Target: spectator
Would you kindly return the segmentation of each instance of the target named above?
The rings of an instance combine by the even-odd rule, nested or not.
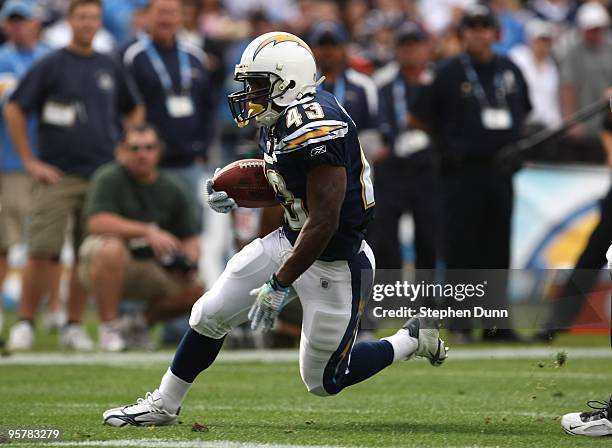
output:
[[[299,18],[299,10],[298,1],[292,0],[223,0],[224,6],[232,17],[246,19],[254,11],[259,10],[263,12],[269,17],[271,21],[279,23],[289,23]],[[323,0],[316,3],[332,3],[331,1]]]
[[[345,5],[344,10],[344,19],[349,32],[353,39],[357,36],[366,19],[369,9],[368,0],[348,0]]]
[[[314,54],[320,74],[325,77],[323,83],[317,88],[334,94],[339,103],[345,108],[355,123],[359,133],[359,137],[366,154],[374,154],[380,149],[381,141],[378,129],[378,95],[376,87],[371,79],[349,67],[349,63],[347,51],[348,35],[343,26],[337,22],[329,21],[322,21],[313,26],[308,35],[308,42]]]
[[[182,28],[180,29],[178,38],[184,42],[188,42],[202,49],[204,48],[204,35],[201,33],[199,25],[199,20],[203,10],[203,4],[197,0],[182,0]]]
[[[116,152],[116,161],[98,169],[93,177],[84,208],[88,236],[81,246],[79,274],[82,283],[98,300],[100,317],[99,338],[101,348],[108,351],[119,351],[126,348],[126,341],[121,332],[130,329],[121,326],[117,316],[121,297],[145,301],[148,305],[145,314],[146,326],[187,312],[204,291],[195,274],[199,248],[195,211],[189,195],[174,178],[158,170],[162,149],[156,130],[148,124],[126,130]]]
[[[124,66],[134,80],[144,99],[148,120],[158,128],[167,149],[160,164],[164,171],[177,176],[192,196],[194,203],[198,205],[198,223],[202,223],[203,210],[198,193],[200,181],[206,172],[209,143],[213,140],[215,105],[210,72],[204,51],[199,47],[177,38],[183,17],[181,0],[151,0],[147,12],[148,34],[141,34],[140,38],[125,51],[123,58]],[[187,325],[187,315],[185,318],[166,325],[164,340],[170,342],[181,337]]]
[[[580,34],[570,47],[567,53],[561,61],[561,105],[563,117],[568,117],[592,103],[599,101],[601,94],[608,86],[612,77],[612,42],[609,38],[607,29],[610,23],[608,12],[599,2],[586,2],[578,9],[576,23],[579,29]],[[603,153],[599,137],[601,116],[599,115],[570,128],[568,144],[575,158],[579,160],[598,161]]]
[[[162,167],[169,172],[178,176],[198,203],[199,181],[203,174],[209,144],[212,140],[214,129],[213,119],[214,110],[209,73],[206,63],[206,57],[202,49],[192,44],[178,40],[177,35],[182,20],[181,0],[151,0],[148,10],[148,34],[144,34],[124,52],[123,63],[143,97],[146,109],[147,119],[158,128],[167,149],[161,163]]]
[[[509,51],[516,46],[525,44],[525,31],[523,22],[519,18],[517,11],[513,10],[517,3],[513,0],[491,0],[489,4],[497,19],[500,26],[500,40],[493,45],[494,51],[499,54],[507,55]]]
[[[105,0],[103,4],[103,20],[105,27],[112,36],[114,41],[120,46],[128,44],[135,37],[134,28],[134,16],[138,14],[138,11],[145,7],[149,0]]]
[[[448,269],[508,269],[510,261],[511,220],[513,199],[512,176],[498,167],[494,157],[503,147],[519,138],[525,118],[531,109],[526,83],[519,69],[508,58],[493,53],[492,46],[498,36],[499,27],[494,16],[487,6],[477,5],[466,10],[461,23],[461,34],[466,50],[458,56],[441,64],[431,85],[419,92],[411,111],[412,123],[433,133],[438,139],[441,161],[445,239],[445,262]],[[501,320],[485,320],[482,325],[487,329],[484,335],[485,340],[501,340],[516,341],[519,337],[509,328],[510,322]],[[488,303],[495,309],[503,309],[507,303],[505,278],[489,286],[488,293],[497,303]],[[451,325],[457,340],[470,341],[472,328],[456,328],[457,322],[452,320]],[[455,275],[457,271],[449,271],[449,276]]]
[[[223,62],[224,58],[223,51],[224,49],[220,42],[207,35],[204,30],[200,29],[200,24],[203,13],[203,8],[201,0],[182,0],[182,26],[177,35],[177,39],[182,42],[188,42],[204,51],[206,55],[207,67],[210,74],[210,87],[213,92],[219,92],[222,88],[225,73],[224,72]]]
[[[527,7],[540,19],[551,22],[558,25],[569,25],[575,17],[577,2],[566,0],[528,0]]]
[[[24,0],[10,0],[5,3],[0,11],[0,19],[8,41],[0,49],[0,101],[3,105],[14,89],[18,81],[32,65],[49,51],[48,47],[39,43],[37,38],[40,28],[39,17],[35,17],[32,3]],[[9,139],[3,118],[0,116],[0,165],[2,173],[0,180],[0,249],[0,290],[8,269],[7,255],[11,246],[24,240],[24,232],[30,201],[31,182]],[[61,264],[55,263],[52,286],[49,295],[49,311],[44,320],[51,328],[56,329],[61,325],[63,318],[60,307],[59,284],[61,273]],[[35,140],[35,121],[31,118],[28,122],[28,132],[31,139]],[[0,332],[2,327],[2,302],[0,297]]]
[[[394,34],[396,29],[399,24],[383,14],[379,11],[373,10],[367,17],[363,27],[361,36],[362,42],[362,56],[370,61],[371,66],[370,70],[381,68],[393,60],[394,54]]]
[[[509,57],[521,70],[529,88],[530,101],[533,107],[528,119],[528,124],[535,130],[546,128],[555,128],[561,124],[561,115],[559,99],[560,86],[559,81],[559,74],[557,66],[551,55],[554,30],[552,24],[538,19],[535,19],[528,23],[526,30],[528,38],[528,45],[517,47],[510,52]]]
[[[438,220],[437,202],[438,196],[434,174],[433,152],[429,137],[426,133],[409,125],[408,114],[419,90],[432,81],[430,66],[432,60],[430,42],[419,26],[412,22],[406,22],[397,32],[396,62],[381,70],[376,77],[380,92],[380,114],[386,142],[392,151],[390,156],[374,164],[374,180],[377,193],[377,218],[371,230],[370,240],[380,268],[385,269],[402,269],[403,265],[399,235],[399,219],[404,212],[412,212],[415,225],[415,268],[420,269],[435,269],[439,236],[436,227]]]
[[[19,84],[5,109],[5,118],[14,145],[26,169],[33,179],[33,203],[27,230],[29,255],[22,277],[22,293],[19,312],[20,321],[11,328],[8,346],[12,349],[31,349],[34,342],[33,320],[43,293],[49,289],[49,277],[54,261],[58,260],[68,222],[72,217],[74,225],[74,244],[78,245],[81,239],[80,215],[90,175],[101,165],[112,159],[114,147],[120,133],[119,125],[122,113],[133,123],[142,121],[143,111],[120,68],[112,59],[95,51],[92,46],[93,37],[101,26],[101,0],[71,0],[67,18],[73,30],[73,39],[68,47],[53,52],[35,64]],[[91,349],[92,344],[80,323],[84,313],[85,295],[80,286],[76,275],[72,275],[68,309],[68,325],[63,329],[61,341],[65,347],[75,349]],[[38,120],[37,128],[39,156],[34,156],[26,125],[28,113],[34,113]]]
[[[379,71],[374,78],[379,88],[381,130],[390,153],[387,157],[381,157],[373,163],[377,208],[376,218],[368,231],[368,239],[378,261],[377,266],[381,269],[396,270],[387,281],[392,282],[397,279],[395,273],[404,268],[399,227],[400,218],[405,213],[412,213],[414,228],[415,268],[419,270],[433,270],[436,266],[440,236],[438,231],[439,213],[439,196],[434,175],[433,151],[429,137],[426,133],[409,125],[408,114],[417,92],[432,80],[430,65],[432,59],[430,39],[415,22],[406,22],[398,30],[396,37],[396,60]],[[362,319],[362,328],[366,330],[376,329],[377,320],[367,312]],[[416,281],[426,280],[425,271],[416,271]],[[382,272],[383,278],[388,273]]]
[[[426,30],[437,36],[443,36],[456,22],[456,18],[460,18],[462,10],[476,4],[476,0],[450,0],[440,1],[418,0],[418,6],[419,14],[423,19]]]
[[[52,49],[58,49],[69,45],[72,40],[72,28],[66,18],[63,18],[43,29],[41,40]],[[109,53],[113,51],[116,46],[115,40],[112,34],[101,26],[94,36],[93,43],[93,47],[96,52],[103,53]],[[63,2],[62,7],[66,7],[69,2]]]

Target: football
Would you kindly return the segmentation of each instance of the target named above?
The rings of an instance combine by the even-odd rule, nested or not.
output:
[[[220,170],[213,176],[213,188],[217,191],[225,191],[229,196],[235,200],[238,206],[248,208],[257,208],[277,205],[278,203],[273,189],[268,182],[264,172],[265,162],[260,159],[243,159],[231,163]]]

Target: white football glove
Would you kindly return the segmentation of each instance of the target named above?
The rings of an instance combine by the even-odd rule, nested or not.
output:
[[[251,329],[254,330],[261,328],[264,332],[271,329],[275,320],[280,312],[287,303],[290,295],[290,286],[284,287],[279,284],[274,274],[272,278],[261,287],[250,291],[250,296],[256,296],[256,299],[249,312],[248,319],[251,320]]]
[[[228,213],[237,207],[235,200],[229,197],[227,193],[223,191],[215,191],[213,188],[213,179],[207,179],[205,183],[204,193],[205,201],[207,202],[211,209],[218,213]]]

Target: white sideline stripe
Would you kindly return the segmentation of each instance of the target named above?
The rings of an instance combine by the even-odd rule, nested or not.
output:
[[[188,440],[151,438],[152,439],[125,439],[98,441],[94,440],[79,442],[59,442],[28,444],[18,446],[75,447],[120,447],[167,448],[341,448],[340,446],[328,445],[302,445],[280,444],[264,444],[248,442],[218,441]],[[459,446],[443,445],[446,448],[499,448],[499,446],[481,445],[463,445]],[[402,448],[421,448],[422,445],[406,444],[402,444]]]
[[[65,447],[146,447],[154,448],[158,447],[179,448],[340,448],[329,445],[298,445],[276,444],[263,444],[247,442],[218,441],[188,440],[151,438],[152,439],[127,439],[96,441],[97,440],[78,442],[56,442],[41,444],[37,445],[42,446]]]
[[[167,364],[172,360],[173,352],[84,353],[46,352],[18,353],[5,357],[0,357],[0,366],[21,365],[98,365],[132,367],[139,367],[145,365]],[[575,347],[564,349],[560,347],[526,347],[482,349],[455,349],[451,348],[448,362],[470,360],[539,359],[552,359],[559,351],[566,351],[569,359],[593,359],[612,358],[611,348]],[[298,362],[298,350],[239,350],[222,352],[216,362],[221,363],[233,363],[256,362],[268,363],[287,362]]]

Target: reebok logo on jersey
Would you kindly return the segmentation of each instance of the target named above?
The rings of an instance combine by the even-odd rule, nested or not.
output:
[[[324,145],[311,149],[311,153],[310,154],[311,156],[315,156],[320,155],[326,152],[326,148],[325,145]]]

